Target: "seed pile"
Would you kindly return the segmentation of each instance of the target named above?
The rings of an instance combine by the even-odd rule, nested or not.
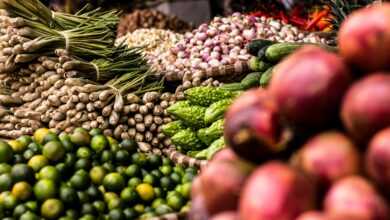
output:
[[[146,10],[137,10],[123,17],[120,22],[118,28],[118,38],[132,32],[140,28],[153,28],[171,30],[179,33],[183,33],[187,31],[191,30],[191,26],[177,17],[175,16],[168,16],[163,13],[156,10],[144,9]]]
[[[236,13],[231,16],[225,18],[217,17],[208,24],[203,24],[193,31],[185,34],[184,39],[177,44],[170,50],[153,60],[154,66],[166,75],[165,76],[168,80],[200,81],[199,78],[220,76],[230,71],[213,71],[213,69],[231,65],[234,68],[238,69],[241,65],[246,63],[251,57],[245,48],[245,44],[254,39],[259,38],[282,42],[299,42],[322,43],[327,44],[327,40],[318,36],[313,33],[305,33],[290,25],[284,25],[280,21],[265,17],[257,18]]]

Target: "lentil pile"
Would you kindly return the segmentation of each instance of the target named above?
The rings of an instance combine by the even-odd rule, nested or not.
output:
[[[328,43],[326,39],[322,38],[314,33],[305,33],[290,25],[284,25],[280,21],[265,17],[257,18],[236,13],[229,17],[216,17],[208,24],[203,24],[191,32],[185,33],[184,38],[172,48],[152,61],[153,65],[170,81],[180,80],[187,81],[193,81],[195,85],[199,85],[202,79],[206,77],[213,77],[221,75],[220,71],[210,71],[210,69],[225,66],[232,65],[236,68],[242,68],[238,63],[245,64],[251,57],[245,47],[246,43],[250,41],[258,38],[282,42]]]
[[[143,10],[136,10],[129,14],[122,17],[118,27],[118,37],[120,37],[137,30],[141,28],[151,28],[164,29],[174,31],[179,33],[183,33],[187,31],[191,30],[191,26],[177,17],[175,16],[169,16],[163,13],[156,10],[147,9]]]

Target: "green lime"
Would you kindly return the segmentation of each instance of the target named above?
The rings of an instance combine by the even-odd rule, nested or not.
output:
[[[148,160],[150,166],[154,168],[157,168],[162,165],[162,161],[161,156],[153,154],[151,155],[149,155]]]
[[[181,178],[180,174],[176,173],[178,172],[175,172],[171,173],[170,177],[172,181],[176,184],[181,183]]]
[[[91,137],[87,131],[85,130],[79,129],[75,129],[75,131],[70,136],[70,138],[71,142],[79,146],[88,146],[90,143]]]
[[[46,218],[51,219],[58,219],[58,218],[62,213],[64,210],[64,206],[62,202],[60,200],[56,199],[48,199],[42,204],[41,209],[41,215]]]
[[[110,220],[123,220],[125,219],[125,215],[123,214],[122,210],[118,209],[114,209],[110,210],[110,211],[108,215]]]
[[[165,177],[160,178],[160,185],[164,190],[168,190],[172,189],[174,185],[172,181],[169,177],[163,176]]]
[[[65,215],[72,218],[73,219],[78,219],[79,215],[78,211],[77,211],[74,209],[67,209]]]
[[[162,198],[157,198],[153,200],[151,207],[155,209],[159,206],[166,203],[164,199]]]
[[[125,219],[136,219],[137,215],[137,212],[132,208],[127,208],[123,210],[123,214],[125,215]]]
[[[66,140],[70,140],[70,138],[69,134],[65,132],[61,132],[58,137],[59,137],[59,140],[62,141]]]
[[[87,147],[81,147],[77,150],[76,154],[78,158],[88,159],[90,158],[92,154],[91,150]]]
[[[28,211],[22,215],[21,216],[19,220],[40,220],[40,219],[37,215],[30,211]]]
[[[10,174],[4,174],[0,175],[0,192],[2,192],[10,190],[12,186],[12,178]]]
[[[127,167],[125,166],[117,166],[116,169],[116,173],[117,171],[120,175],[125,176],[126,176],[126,172],[125,174]]]
[[[30,184],[26,182],[19,182],[15,184],[14,185],[12,188],[12,194],[19,200],[26,200],[31,197],[32,193],[32,188]]]
[[[39,177],[39,179],[50,179],[54,181],[55,182],[59,182],[61,178],[60,173],[56,168],[57,167],[51,166],[45,166],[40,170],[38,175]]]
[[[38,208],[37,201],[29,201],[25,203],[25,204],[28,209],[29,210],[33,212],[37,212],[38,210]]]
[[[56,196],[57,192],[57,188],[55,183],[53,180],[45,179],[41,179],[43,180],[39,180],[34,186],[33,189],[35,196],[37,199],[42,201],[50,198],[54,198]]]
[[[10,173],[12,167],[10,167],[12,166],[6,163],[0,163],[0,176],[1,174]]]
[[[138,146],[137,142],[131,139],[126,139],[124,140],[120,143],[120,147],[125,150],[129,152],[129,153],[133,153],[137,151],[138,147]]]
[[[75,148],[75,147],[71,141],[70,142],[70,137],[69,139],[61,140],[62,145],[63,145],[66,152],[73,152]]]
[[[138,165],[134,164],[133,164],[129,166],[128,166],[125,172],[126,176],[131,177],[135,177],[140,175],[140,169]]]
[[[97,185],[101,185],[106,174],[106,172],[104,168],[100,166],[95,166],[97,167],[94,167],[90,170],[89,175],[92,182],[93,183]]]
[[[183,167],[179,165],[177,165],[173,168],[173,172],[174,172],[180,175],[180,176],[183,175],[184,175],[185,171]]]
[[[125,150],[120,150],[116,152],[115,157],[116,162],[120,164],[128,164],[130,160],[130,154]]]
[[[24,152],[27,148],[28,147],[21,142],[22,141],[16,140],[10,140],[9,142],[8,140],[9,147],[10,145],[14,153],[20,153]]]
[[[178,211],[182,208],[183,205],[184,207],[185,201],[185,200],[181,195],[177,193],[177,194],[172,195],[167,197],[167,205],[168,205],[175,210]]]
[[[98,134],[100,135],[93,136],[92,140],[91,141],[91,148],[96,152],[101,152],[106,148],[110,145],[109,144],[107,139],[104,135]]]
[[[62,174],[60,175],[68,176],[71,170],[71,167],[68,166],[64,163],[57,163],[59,164],[55,165],[56,169]]]
[[[13,217],[19,219],[21,215],[22,216],[26,211],[27,213],[28,209],[26,206],[27,205],[22,204],[20,204],[16,206],[13,211]]]
[[[109,143],[110,147],[111,150],[115,151],[119,149],[119,144],[117,140],[110,136],[108,136],[106,137]]]
[[[165,157],[162,158],[163,165],[166,165],[171,166],[172,165],[172,161],[169,159]]]
[[[1,194],[1,200],[0,205],[1,203],[4,207],[5,208],[10,210],[14,208],[18,203],[17,198],[15,196],[8,192],[6,192]]]
[[[46,128],[39,128],[41,129],[37,129],[34,133],[34,139],[37,143],[42,144],[45,136],[49,133],[50,133],[50,130]]]
[[[24,150],[23,156],[26,161],[27,161],[32,158],[35,154],[32,150],[28,149],[25,151]]]
[[[67,153],[65,156],[65,160],[64,162],[67,166],[72,167],[73,167],[77,160],[76,154],[75,156],[73,153]]]
[[[97,186],[91,185],[90,185],[86,191],[89,196],[92,200],[96,200],[102,198],[102,194],[99,190]]]
[[[157,169],[153,170],[149,173],[158,179],[162,177],[164,175]]]
[[[31,137],[27,135],[23,135],[21,136],[17,139],[17,140],[24,144],[24,145],[28,146],[33,141]]]
[[[36,172],[38,172],[40,169],[49,164],[49,162],[47,158],[45,156],[41,155],[34,155],[28,162],[28,166],[29,166]]]
[[[138,204],[133,207],[135,211],[139,214],[143,214],[145,209],[144,205],[142,204]]]
[[[154,185],[156,181],[156,179],[153,175],[149,174],[148,174],[144,176],[143,181],[145,183],[147,183],[151,185]]]
[[[114,199],[109,200],[107,206],[108,204],[108,210],[116,209],[117,208],[121,208],[123,204],[122,205],[122,201],[118,198],[114,198]]]
[[[118,173],[111,173],[107,175],[106,175],[103,180],[103,184],[106,190],[107,189],[109,191],[121,191],[125,186],[125,181],[123,177]]]
[[[194,175],[195,177],[198,173],[198,170],[196,168],[192,167],[189,167],[185,169],[186,174],[187,173],[190,173]]]
[[[81,210],[81,214],[84,215],[89,214],[93,215],[97,212],[96,211],[93,205],[89,203],[85,203],[83,204],[82,205]]]
[[[145,211],[145,213],[140,216],[139,219],[140,220],[146,220],[151,219],[156,216],[155,215],[155,214],[150,211],[150,212]]]
[[[71,186],[78,190],[82,190],[87,188],[89,186],[90,182],[89,174],[86,171],[82,170],[78,170],[78,172],[77,172],[71,177],[69,181]]]
[[[192,184],[189,182],[185,183],[184,183],[181,188],[181,191],[180,192],[182,196],[186,199],[189,199],[191,194],[191,188]]]
[[[78,191],[77,193],[78,199],[81,205],[82,204],[90,202],[90,199],[88,194],[84,191]]]
[[[136,191],[133,188],[129,187],[128,187],[123,189],[120,195],[122,200],[123,201],[127,203],[129,203],[133,204],[137,201],[138,197],[138,195]]]
[[[166,176],[170,175],[172,171],[172,167],[168,165],[163,165],[165,166],[160,167],[160,171]]]
[[[108,172],[114,172],[115,171],[115,167],[111,162],[107,162],[103,164],[103,166],[106,170]]]
[[[91,161],[89,159],[81,158],[79,159],[75,162],[74,167],[77,170],[86,170],[86,171],[91,169],[92,165]]]
[[[106,209],[106,203],[104,201],[98,200],[96,201],[94,201],[93,204],[94,209],[100,214],[104,213]]]
[[[187,172],[183,175],[182,182],[183,183],[185,183],[192,182],[196,175],[196,174],[191,173]]]
[[[5,142],[0,140],[0,163],[7,163],[11,161],[13,157],[13,151],[10,145]]]
[[[154,192],[155,196],[159,198],[164,197],[165,194],[163,190],[161,190],[163,189],[159,187],[155,187],[154,190]]]
[[[174,210],[169,206],[165,204],[163,204],[159,205],[159,206],[155,208],[155,211],[157,215],[163,215],[174,212]]]
[[[85,214],[87,215],[80,216],[82,217],[78,219],[80,220],[95,220],[96,219],[95,216],[94,216],[90,214]]]
[[[32,143],[28,144],[27,148],[35,153],[39,153],[42,149],[42,145],[39,144],[35,142],[30,142]]]
[[[149,201],[153,200],[155,195],[154,194],[154,190],[152,186],[152,185],[145,183],[141,183],[143,184],[139,184],[136,188],[136,190],[140,198],[144,201]]]
[[[134,188],[143,182],[142,181],[140,178],[136,177],[133,177],[129,179],[128,184],[129,187]]]
[[[65,149],[60,141],[50,141],[43,146],[42,154],[47,158],[52,161],[58,161],[62,159],[64,157],[65,153]]]
[[[130,157],[132,158],[132,162],[135,164],[140,165],[138,166],[142,167],[146,164],[147,160],[147,156],[145,154],[141,153],[135,153]]]
[[[30,182],[34,181],[35,178],[34,171],[33,169],[25,164],[15,164],[11,169],[11,173],[12,179],[14,182],[18,182],[25,181]]]
[[[55,133],[51,132],[50,132],[45,135],[41,144],[43,144],[43,145],[51,141],[60,141],[58,137]]]
[[[104,196],[104,200],[107,204],[110,200],[115,199],[119,199],[119,197],[116,193],[112,192],[106,192],[105,194],[104,192],[103,198]]]
[[[73,188],[66,186],[62,186],[59,191],[59,198],[66,204],[73,205],[78,203],[78,196],[76,190],[73,189]]]
[[[113,151],[112,153],[110,150],[104,150],[101,155],[101,162],[109,162],[113,161],[114,157]]]
[[[94,136],[102,134],[102,130],[98,128],[94,128],[90,130],[89,134],[92,136]]]

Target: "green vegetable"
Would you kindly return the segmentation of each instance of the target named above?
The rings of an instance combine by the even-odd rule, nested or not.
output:
[[[241,83],[245,90],[246,90],[259,85],[259,81],[262,74],[263,73],[258,72],[254,72],[247,75],[242,79]]]
[[[173,143],[176,145],[181,147],[184,151],[195,150],[203,149],[204,145],[202,143],[198,138],[195,132],[194,132],[190,129],[184,129],[186,130],[182,130],[177,133],[171,138]]]
[[[162,126],[162,132],[166,135],[170,137],[171,137],[181,130],[185,128],[185,127],[182,121],[174,121],[172,122],[171,122]]]
[[[224,125],[224,119],[222,119],[215,122],[209,127],[208,128],[200,129],[197,133],[198,137],[201,141],[207,145],[210,145],[213,141],[217,139],[223,135]]]
[[[273,44],[275,42],[271,41],[262,39],[252,40],[247,46],[247,49],[250,54],[254,56],[256,56],[258,53],[258,51],[265,47],[266,47]]]
[[[266,69],[270,67],[270,64],[262,60],[258,57],[252,57],[249,62],[249,66],[250,70],[258,72],[262,72],[266,70]]]
[[[195,155],[195,158],[202,159],[206,159],[208,160],[212,158],[214,154],[226,146],[225,145],[224,137],[220,137],[220,138],[214,141],[208,148],[201,151]]]
[[[195,87],[185,91],[185,96],[188,101],[190,101],[191,104],[196,105],[207,107],[213,103],[223,99],[230,98],[234,97],[235,95],[233,92],[225,90],[220,88],[208,87]]]
[[[266,87],[269,83],[272,77],[273,71],[273,67],[269,68],[266,72],[264,72],[260,79],[260,86],[262,87]]]
[[[220,88],[228,91],[237,91],[244,90],[244,89],[243,85],[239,82],[235,83],[231,83],[222,85]]]
[[[273,62],[277,62],[292,53],[296,50],[302,47],[305,44],[299,43],[277,43],[270,46],[266,49],[265,56],[268,61]]]
[[[204,117],[206,109],[206,108],[199,106],[194,106],[176,105],[176,104],[171,106],[167,109],[168,113],[174,116],[178,119],[182,121],[188,126],[190,126],[196,128],[201,128],[205,126],[204,123]]]
[[[213,104],[208,108],[206,110],[204,119],[206,124],[209,124],[214,122],[224,117],[224,114],[233,101],[233,99],[224,99]]]

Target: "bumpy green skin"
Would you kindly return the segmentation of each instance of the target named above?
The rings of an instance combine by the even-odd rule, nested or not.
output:
[[[205,127],[204,118],[205,113],[206,109],[205,107],[197,106],[189,106],[191,107],[171,108],[171,107],[167,109],[168,113],[172,115],[176,118],[184,122],[184,124],[188,126],[196,129],[200,128]]]
[[[220,88],[208,87],[195,87],[185,91],[185,96],[188,101],[190,101],[191,104],[196,105],[207,107],[214,103],[223,99],[230,98],[234,97],[235,95],[233,92],[225,90]]]
[[[199,139],[204,143],[207,145],[209,145],[214,141],[223,135],[224,125],[224,118],[213,123],[210,127],[198,130],[197,134]]]
[[[180,130],[185,129],[184,123],[181,121],[174,121],[172,122],[171,122],[162,126],[162,130],[163,134],[167,135],[167,136],[171,137],[180,131]]]
[[[184,151],[196,150],[200,150],[204,148],[204,146],[200,140],[198,138],[195,132],[194,132],[190,129],[184,129],[175,134],[171,139],[173,144],[174,144],[181,147]]]
[[[220,150],[225,147],[225,142],[224,137],[220,137],[220,138],[214,141],[208,148],[203,150],[199,152],[195,155],[195,158],[200,159],[205,159],[210,160],[214,155],[214,154]]]
[[[233,103],[233,99],[226,99],[222,100],[212,104],[209,108],[206,109],[204,120],[207,125],[212,123],[218,120],[223,118],[225,113],[229,106]]]

